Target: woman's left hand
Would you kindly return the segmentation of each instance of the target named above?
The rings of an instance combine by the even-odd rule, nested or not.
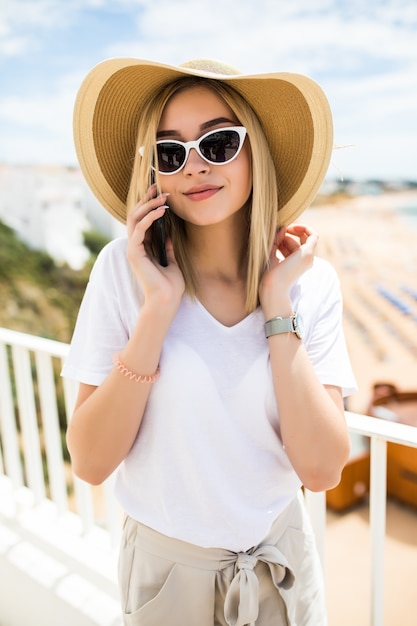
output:
[[[318,234],[306,225],[292,224],[277,231],[270,257],[269,266],[262,277],[259,290],[259,294],[261,305],[267,318],[281,314],[279,307],[289,303],[289,292],[292,284],[313,264],[314,254],[318,241]],[[286,315],[286,310],[281,312]]]

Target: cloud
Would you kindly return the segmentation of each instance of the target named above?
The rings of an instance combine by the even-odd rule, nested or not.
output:
[[[309,74],[323,85],[333,108],[337,143],[356,143],[377,148],[390,144],[398,152],[400,144],[412,136],[417,143],[415,117],[417,106],[417,47],[415,43],[417,28],[417,3],[411,0],[352,0],[348,3],[335,0],[294,0],[287,2],[271,0],[96,0],[14,0],[0,5],[0,58],[6,71],[0,108],[1,159],[21,162],[22,155],[45,162],[74,162],[71,132],[72,107],[76,92],[87,71],[99,60],[112,56],[136,56],[174,64],[202,56],[216,57],[227,61],[246,72],[275,71],[293,71]],[[401,166],[410,178],[414,165],[408,160],[397,158],[397,162],[388,164],[398,172]],[[353,160],[348,167],[363,172],[370,164]],[[404,154],[410,149],[408,141],[404,146]],[[379,153],[373,160],[381,161]]]
[[[170,0],[151,0],[141,2],[142,11],[136,13],[137,35],[130,41],[124,36],[119,41],[114,40],[107,51],[112,54],[136,55],[168,62],[180,62],[191,55],[221,56],[232,61],[244,71],[276,70],[282,68],[313,73],[325,72],[331,70],[346,71],[369,67],[368,60],[375,59],[381,66],[384,61],[406,61],[410,56],[416,58],[415,34],[417,23],[417,8],[398,1],[385,2],[373,1],[366,3],[366,10],[357,11],[358,3],[352,2],[356,9],[350,16],[346,14],[345,3],[329,0],[307,2],[300,0],[284,3],[273,0],[242,0],[238,3],[221,0],[184,0],[174,3]]]
[[[14,2],[7,2],[3,3],[0,12],[0,32],[2,36],[0,46],[0,55],[3,57],[17,56],[25,54],[38,40],[40,35],[43,30],[53,27],[59,18],[59,12],[56,5],[57,3],[52,0],[18,0]]]
[[[0,58],[4,58],[23,55],[30,51],[42,48],[42,35],[54,29],[62,30],[70,28],[80,20],[85,12],[91,10],[103,10],[112,11],[131,10],[135,7],[140,6],[140,1],[130,0],[71,0],[67,1],[53,0],[5,0],[0,6]]]

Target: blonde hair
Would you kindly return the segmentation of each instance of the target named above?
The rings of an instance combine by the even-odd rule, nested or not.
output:
[[[278,213],[278,197],[276,172],[264,132],[259,120],[250,106],[238,92],[226,84],[216,80],[194,77],[187,77],[178,80],[166,86],[147,103],[139,124],[136,154],[127,201],[127,214],[131,211],[138,201],[146,192],[152,180],[151,162],[138,156],[138,148],[143,145],[145,154],[153,154],[156,161],[156,132],[164,109],[169,99],[179,91],[199,85],[207,86],[220,96],[231,109],[241,124],[246,127],[252,155],[252,190],[248,208],[248,242],[246,258],[246,308],[248,313],[254,310],[259,304],[258,293],[260,280],[267,266],[277,227]],[[177,262],[184,276],[187,292],[194,298],[197,290],[198,283],[187,253],[186,229],[183,221],[170,211],[166,221],[167,232],[172,239]],[[159,187],[158,172],[154,172],[155,180]]]

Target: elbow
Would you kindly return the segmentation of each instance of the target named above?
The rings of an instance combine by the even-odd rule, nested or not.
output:
[[[76,463],[72,458],[71,461],[72,471],[76,477],[93,486],[99,486],[105,481],[108,476],[107,474],[100,470],[100,468],[95,468],[91,466],[87,466],[84,464]]]
[[[92,454],[87,453],[85,450],[79,451],[76,446],[72,441],[70,430],[68,430],[66,439],[67,443],[67,448],[70,456],[72,472],[76,477],[93,486],[97,486],[102,484],[110,474],[111,472],[100,464],[96,464],[92,462]]]
[[[310,491],[315,492],[321,492],[326,491],[335,487],[339,484],[341,477],[341,470],[323,471],[323,469],[316,471],[311,470],[304,475],[303,486]]]
[[[305,487],[309,490],[314,492],[327,491],[337,486],[340,482],[343,470],[350,457],[350,439],[347,428],[342,435],[333,441],[333,446],[326,446],[326,451],[320,450],[310,458],[310,464],[304,467],[302,480]]]
[[[86,463],[84,459],[77,458],[77,456],[70,453],[72,472],[76,477],[93,486],[101,485],[106,479],[110,473],[104,471],[104,468],[94,465],[90,463]]]
[[[299,475],[303,483],[304,487],[313,492],[320,492],[329,490],[337,486],[340,482],[343,469],[349,457],[349,447],[345,450],[341,451],[341,452],[337,459],[330,459],[326,460],[320,459],[313,465],[303,468],[303,471]]]

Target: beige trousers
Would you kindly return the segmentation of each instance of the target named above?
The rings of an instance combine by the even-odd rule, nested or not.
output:
[[[300,493],[277,519],[267,537],[257,546],[245,552],[238,553],[222,549],[204,548],[164,536],[127,516],[124,527],[119,564],[119,578],[125,626],[326,626],[322,573],[315,548],[314,539],[304,506],[303,497]]]

